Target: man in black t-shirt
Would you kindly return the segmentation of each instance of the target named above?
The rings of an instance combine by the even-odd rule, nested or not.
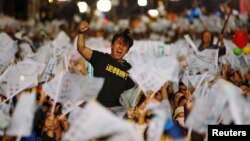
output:
[[[111,54],[104,53],[90,49],[90,48],[85,46],[85,39],[84,34],[86,30],[87,30],[89,26],[87,22],[82,22],[80,25],[78,34],[77,45],[78,52],[88,61],[90,62],[94,69],[94,77],[102,77],[105,79],[104,84],[100,92],[97,97],[97,100],[102,104],[107,107],[111,107],[120,106],[119,99],[122,92],[133,87],[134,83],[129,76],[127,71],[131,68],[131,65],[123,59],[124,55],[129,51],[129,49],[133,44],[133,40],[129,33],[128,29],[120,33],[115,34],[113,37],[111,47]]]

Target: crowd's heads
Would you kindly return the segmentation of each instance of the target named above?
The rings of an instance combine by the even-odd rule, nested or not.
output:
[[[175,109],[176,108],[181,105],[182,105],[186,102],[186,98],[184,93],[180,91],[179,91],[175,93],[173,98],[172,101],[172,105]]]
[[[231,79],[232,83],[238,86],[241,86],[243,83],[243,79],[241,74],[240,71],[234,71],[232,75],[231,74]]]

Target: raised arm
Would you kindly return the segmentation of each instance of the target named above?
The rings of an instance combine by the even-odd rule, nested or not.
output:
[[[168,100],[168,96],[167,87],[165,83],[164,83],[162,87],[161,88],[162,99]]]
[[[93,50],[86,46],[85,45],[85,32],[88,28],[89,26],[87,22],[85,21],[83,21],[80,25],[78,31],[77,45],[77,49],[78,51],[81,55],[83,57],[87,60],[90,60],[92,56]]]
[[[218,38],[219,44],[220,42],[219,51],[219,56],[225,55],[226,54],[226,50],[223,39],[223,34],[219,34]]]

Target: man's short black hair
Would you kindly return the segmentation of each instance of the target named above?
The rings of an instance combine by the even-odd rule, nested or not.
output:
[[[125,30],[119,33],[117,33],[113,36],[112,43],[113,45],[114,43],[117,39],[121,37],[122,38],[123,38],[125,43],[127,44],[129,48],[133,45],[133,39],[130,33],[129,29],[125,29]]]

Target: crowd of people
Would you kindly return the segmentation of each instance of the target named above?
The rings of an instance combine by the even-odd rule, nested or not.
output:
[[[43,85],[57,77],[61,71],[89,77],[104,77],[105,81],[98,95],[94,99],[119,119],[133,125],[138,140],[153,141],[152,139],[165,140],[183,140],[202,141],[207,139],[207,132],[202,130],[198,127],[192,126],[193,111],[197,111],[197,105],[200,98],[211,93],[222,80],[229,87],[240,91],[240,95],[236,95],[244,100],[245,104],[249,103],[250,93],[250,60],[244,62],[240,57],[249,57],[250,53],[239,56],[234,55],[232,49],[235,45],[232,40],[235,31],[240,28],[250,33],[249,16],[234,12],[230,15],[227,5],[222,5],[220,13],[206,14],[202,9],[200,15],[188,16],[188,12],[184,12],[183,15],[167,14],[162,13],[159,18],[153,18],[146,15],[132,19],[120,19],[114,22],[104,18],[97,14],[93,16],[89,23],[83,21],[79,16],[75,15],[71,24],[64,20],[52,19],[41,21],[34,19],[27,21],[20,21],[0,13],[0,29],[1,37],[7,36],[17,43],[17,50],[10,62],[6,64],[0,56],[0,64],[7,67],[1,67],[0,84],[0,140],[7,141],[17,140],[26,141],[58,141],[65,140],[64,136],[76,120],[71,120],[71,112],[63,114],[63,107],[64,103],[57,100],[44,91]],[[173,56],[178,63],[180,69],[172,71],[178,73],[178,80],[170,79],[159,82],[161,86],[156,91],[150,89],[146,90],[143,84],[129,74],[130,68],[136,68],[134,60],[130,58],[133,52],[144,54],[153,61],[162,57]],[[51,70],[46,80],[39,82],[34,86],[27,86],[16,92],[13,97],[7,94],[5,82],[4,78],[9,66],[14,66],[27,59],[31,59],[49,66],[50,59],[46,54],[60,58]],[[11,124],[11,119],[21,95],[35,93],[36,99],[34,117],[32,121],[31,134],[22,137],[9,135],[7,131]],[[219,50],[214,57],[215,68],[202,70],[200,65],[195,73],[189,62],[192,55],[203,61],[198,54],[209,50]],[[154,52],[149,43],[148,49],[139,46],[140,41],[148,43],[158,41],[165,46],[164,52]],[[88,140],[95,141],[114,140],[115,132],[108,134],[94,136]],[[225,117],[219,115],[212,124],[239,124],[235,119],[230,119],[227,123]],[[184,43],[185,35],[189,35],[196,45],[198,52],[192,50],[191,45]],[[121,96],[133,95],[132,104],[123,104],[131,101],[125,99],[122,103]],[[88,105],[89,101],[85,100],[76,107],[83,109]],[[221,31],[228,15],[229,21],[223,34]],[[122,107],[124,112],[121,117],[116,107]],[[243,119],[242,124],[250,124],[249,119]],[[55,49],[57,45],[65,50]],[[99,121],[90,126],[96,127]],[[241,117],[249,115],[246,111]],[[2,40],[0,38],[0,45],[4,45]],[[158,81],[151,77],[153,83]],[[205,127],[211,123],[204,122]],[[99,120],[102,121],[102,115],[99,115]],[[154,57],[148,55],[148,50]],[[82,131],[82,136],[88,136]],[[231,93],[228,91],[218,91],[220,92]],[[8,104],[10,108],[3,108]],[[157,71],[155,75],[162,73]],[[241,110],[247,110],[246,106]],[[199,76],[198,80],[193,77]],[[248,35],[248,46],[249,44],[249,33]],[[5,51],[0,49],[0,53]],[[169,72],[172,68],[167,68]],[[149,63],[145,60],[144,64]],[[233,62],[230,58],[234,58]],[[87,119],[89,115],[85,115]],[[159,130],[159,133],[154,130]]]

